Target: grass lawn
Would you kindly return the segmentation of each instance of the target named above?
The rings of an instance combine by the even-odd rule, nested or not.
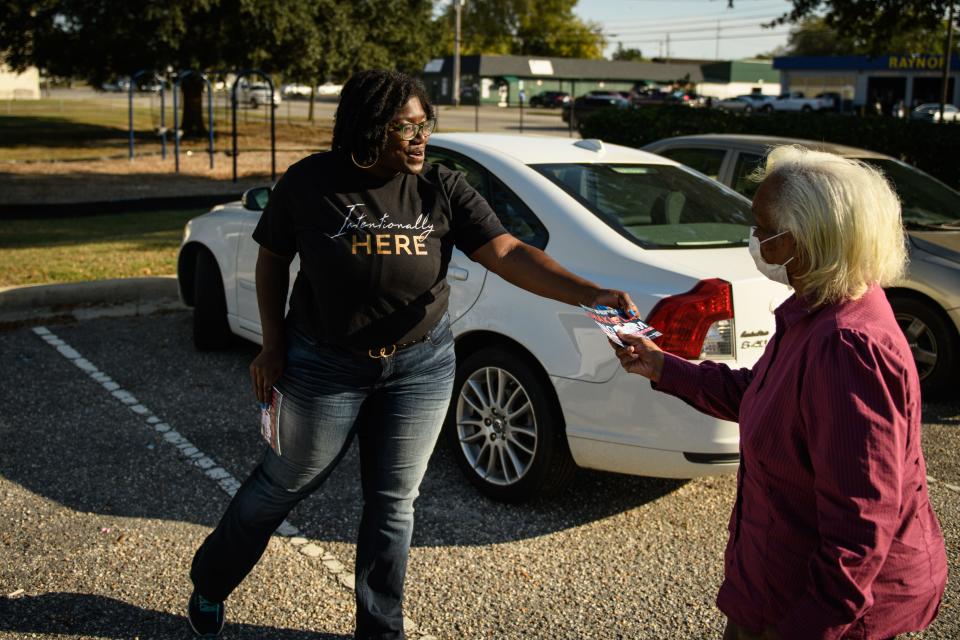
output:
[[[145,212],[71,218],[5,221],[0,227],[0,286],[26,285],[169,274],[176,273],[176,258],[185,223],[204,210],[188,210]]]
[[[69,100],[49,98],[32,101],[0,101],[0,161],[31,161],[78,160],[122,156],[128,152],[129,137],[128,106],[126,100],[95,98],[87,100]],[[329,148],[333,125],[319,119],[313,125],[304,118],[289,118],[283,106],[276,112],[276,136],[278,149],[318,149]],[[138,155],[161,152],[161,141],[156,132],[160,124],[159,98],[152,96],[147,103],[140,97],[134,109],[134,128],[135,150]],[[240,151],[257,148],[269,150],[269,125],[267,109],[252,110],[246,108],[238,110],[238,143]],[[215,148],[220,151],[231,149],[230,113],[219,97],[214,110]],[[173,154],[172,113],[168,95],[166,109],[167,145],[168,153]],[[181,150],[206,150],[207,138],[182,140]],[[207,111],[204,103],[203,116],[206,122]]]

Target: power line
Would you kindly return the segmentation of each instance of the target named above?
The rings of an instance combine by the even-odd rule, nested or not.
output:
[[[760,38],[789,35],[790,31],[779,31],[760,34],[736,34],[725,36],[720,36],[719,40],[734,39]],[[697,42],[718,40],[715,34],[711,36],[670,39],[671,43],[676,42]],[[628,45],[636,44],[659,43],[664,39],[660,39],[638,40],[623,40],[621,44]]]
[[[714,22],[703,26],[678,29],[669,27],[659,28],[651,28],[635,31],[628,31],[622,30],[615,33],[605,32],[602,34],[609,37],[647,35],[651,33],[660,33],[667,31],[674,33],[693,33],[707,31],[714,31],[719,28],[724,30],[751,27],[757,27],[761,26],[760,21],[748,20],[738,24],[722,23]]]
[[[723,24],[752,20],[771,20],[781,17],[784,13],[771,13],[766,12],[762,13],[723,17],[699,17],[685,21],[674,20],[656,21],[646,21],[628,22],[620,21],[601,23],[604,28],[615,28],[624,30],[637,29],[643,29],[653,27],[687,27],[710,23],[715,25],[718,20]]]
[[[756,17],[761,18],[774,18],[786,14],[788,10],[780,11],[769,9],[760,9],[749,12],[737,13],[726,12],[674,18],[666,18],[651,20],[644,19],[630,20],[598,21],[602,24],[608,24],[627,27],[635,26],[640,27],[652,24],[684,25],[688,23],[696,23],[719,19],[725,21],[737,20]]]

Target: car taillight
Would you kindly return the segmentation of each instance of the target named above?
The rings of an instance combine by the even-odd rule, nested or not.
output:
[[[719,279],[701,280],[691,291],[665,298],[656,304],[645,321],[665,334],[657,340],[659,348],[686,359],[733,358],[733,317],[732,288],[729,282]]]

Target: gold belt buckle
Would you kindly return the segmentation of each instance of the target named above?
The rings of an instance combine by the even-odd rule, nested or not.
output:
[[[373,349],[368,349],[368,356],[373,359],[379,359],[391,357],[397,350],[397,346],[398,345],[394,344],[389,347],[381,347],[378,354],[375,354]],[[388,353],[387,350],[391,348],[393,349]]]

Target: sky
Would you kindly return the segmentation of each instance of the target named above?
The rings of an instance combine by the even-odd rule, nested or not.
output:
[[[727,8],[727,0],[580,0],[573,11],[582,19],[600,23],[609,42],[604,55],[609,57],[620,41],[627,48],[639,48],[645,57],[666,56],[669,33],[669,56],[679,58],[714,59],[742,59],[766,52],[786,43],[788,26],[764,29],[760,25],[784,13],[793,6],[791,2],[783,0],[734,0],[734,9]]]

